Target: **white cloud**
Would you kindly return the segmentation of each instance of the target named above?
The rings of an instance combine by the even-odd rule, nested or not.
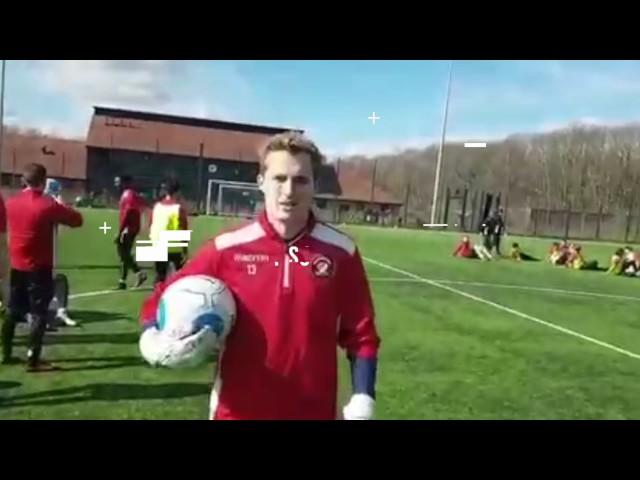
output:
[[[35,80],[34,85],[47,93],[59,96],[71,106],[71,119],[67,118],[63,121],[52,121],[52,115],[43,115],[42,121],[30,122],[33,127],[85,136],[94,105],[155,112],[203,118],[215,118],[232,121],[250,121],[250,114],[258,110],[257,103],[250,84],[239,72],[233,63],[160,60],[77,60],[45,61],[25,63]]]
[[[98,103],[117,107],[140,108],[156,108],[167,104],[172,100],[171,85],[179,78],[179,69],[175,62],[162,60],[65,60],[63,61],[45,61],[39,66],[45,86],[57,93],[69,97],[79,103],[86,104]]]

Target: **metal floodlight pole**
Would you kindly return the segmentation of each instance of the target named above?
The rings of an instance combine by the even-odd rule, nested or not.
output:
[[[0,186],[1,184],[2,164],[2,160],[4,133],[4,105],[5,83],[6,60],[2,60],[0,76]]]
[[[451,88],[452,72],[453,61],[451,61],[449,67],[449,71],[447,87],[444,110],[443,119],[441,138],[437,159],[434,186],[430,223],[433,224],[437,224],[436,219],[437,205],[439,193],[439,186],[440,182],[441,168],[444,146],[446,133],[446,129]]]

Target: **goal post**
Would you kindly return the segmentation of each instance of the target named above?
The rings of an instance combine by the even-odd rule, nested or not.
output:
[[[256,215],[263,202],[262,193],[259,189],[258,185],[254,183],[209,179],[207,187],[206,210],[207,215],[252,216]]]

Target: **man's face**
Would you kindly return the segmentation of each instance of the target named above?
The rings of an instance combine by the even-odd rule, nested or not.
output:
[[[282,221],[305,221],[312,204],[314,192],[312,165],[310,155],[303,153],[294,155],[286,151],[276,151],[268,154],[265,160],[265,172],[258,176],[258,183],[264,195],[265,208],[270,219]]]

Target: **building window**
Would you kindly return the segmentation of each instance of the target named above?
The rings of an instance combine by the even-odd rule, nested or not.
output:
[[[319,198],[321,199],[316,199],[316,205],[319,209],[323,209],[327,208],[327,199]]]

